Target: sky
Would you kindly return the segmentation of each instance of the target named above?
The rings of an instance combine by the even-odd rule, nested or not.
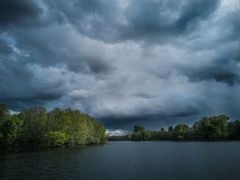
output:
[[[121,132],[132,129],[134,124],[143,125],[150,129],[158,129],[179,123],[191,124],[203,116],[225,114],[234,119],[240,118],[240,0],[234,0],[106,0],[20,0],[1,0],[0,5],[0,102],[8,105],[12,111],[19,111],[34,106],[43,106],[50,110],[56,107],[77,109],[84,113],[88,113],[105,124],[107,128],[113,131]]]

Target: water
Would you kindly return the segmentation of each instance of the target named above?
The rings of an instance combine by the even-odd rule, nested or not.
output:
[[[128,179],[135,180],[161,180],[201,180],[240,180],[240,142],[166,142],[110,142],[106,145],[96,146],[67,150],[62,149],[40,152],[14,152],[0,152],[0,180],[11,179],[17,180],[20,179],[26,180],[31,179],[55,179],[59,180],[64,179],[95,180],[123,180]]]

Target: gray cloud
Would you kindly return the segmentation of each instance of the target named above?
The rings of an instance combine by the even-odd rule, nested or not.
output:
[[[21,0],[23,1],[7,0],[3,0],[1,1],[0,12],[0,25],[4,26],[7,25],[17,24],[28,23],[28,21],[31,21],[37,18],[38,18],[41,13],[41,9],[33,2],[35,1]]]
[[[209,1],[205,0],[191,1],[187,0],[183,1],[156,1],[152,0],[148,1],[143,0],[139,1],[137,0],[133,0],[128,3],[130,4],[126,10],[126,16],[129,26],[125,28],[127,32],[123,35],[128,38],[148,40],[155,41],[157,38],[157,42],[164,40],[164,42],[166,38],[174,38],[175,36],[183,34],[195,28],[197,23],[201,20],[206,18],[213,13],[216,8],[218,4],[218,0]]]
[[[234,118],[240,117],[239,110],[240,70],[240,23],[239,19],[240,3],[233,0],[215,0],[211,1],[203,0],[192,1],[188,0],[181,1],[167,0],[160,1],[156,0],[123,0],[119,1],[105,0],[92,0],[26,1],[16,2],[11,0],[0,2],[0,101],[9,105],[14,111],[35,105],[44,105],[50,109],[57,106],[64,108],[71,107],[90,114],[103,121],[110,128],[119,128],[128,129],[135,124],[142,124],[150,128],[164,127],[180,122],[191,123],[203,115],[226,114]]]
[[[2,40],[0,40],[0,53],[4,55],[6,54],[10,54],[12,52],[12,48],[6,44],[7,43]]]

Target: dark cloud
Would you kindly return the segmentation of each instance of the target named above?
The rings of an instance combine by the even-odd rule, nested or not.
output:
[[[195,28],[197,22],[201,20],[206,18],[214,12],[217,6],[219,1],[217,0],[210,1],[206,0],[188,1],[190,0],[180,1],[157,1],[149,0],[151,1],[139,0],[131,0],[129,5],[126,11],[126,17],[129,25],[126,29],[126,33],[123,35],[127,37],[125,38],[143,39],[147,40],[149,37],[151,41],[164,39],[167,37],[173,37],[177,35],[180,35],[186,31],[190,28]]]
[[[102,0],[98,1],[94,0],[89,1],[81,0],[83,1],[78,1],[64,2],[66,1],[52,2],[48,3],[50,7],[55,9],[63,14],[67,20],[73,24],[80,33],[89,37],[99,39],[108,42],[117,42],[132,39],[149,41],[149,40],[157,42],[156,40],[166,41],[166,38],[172,38],[172,36],[176,36],[185,33],[190,29],[194,29],[198,22],[205,19],[213,13],[217,7],[219,0],[214,0],[210,1],[206,0],[200,0],[194,1],[186,0],[182,1],[152,0],[148,1],[142,0],[129,0],[127,7],[121,7],[120,3],[107,0]]]
[[[185,3],[181,9],[180,17],[178,18],[176,23],[179,27],[176,28],[184,30],[189,26],[191,26],[200,20],[204,19],[211,15],[216,9],[219,3],[219,0],[214,0],[210,1],[206,0],[197,0],[195,1],[189,1],[185,2]]]
[[[0,25],[4,25],[3,26],[7,25],[16,24],[20,24],[25,22],[31,21],[39,17],[40,13],[42,12],[40,8],[34,2],[34,1],[23,0],[19,1],[13,0],[1,0],[0,5]]]
[[[102,59],[100,58],[102,57],[96,57],[92,56],[94,57],[76,57],[79,58],[72,61],[74,62],[67,64],[69,69],[75,72],[91,73],[99,75],[103,74],[107,74],[113,70],[113,69],[112,65],[108,62]]]
[[[136,92],[138,93],[133,93],[132,96],[143,98],[147,98],[146,99],[150,98],[154,98],[157,97],[153,94],[148,93],[144,93]]]
[[[231,67],[227,64],[220,65],[216,64],[215,65],[211,65],[206,67],[199,68],[195,68],[187,69],[189,68],[184,68],[184,73],[188,76],[191,81],[196,81],[213,80],[219,82],[227,83],[229,85],[239,84],[240,82],[240,76],[237,70],[238,70],[237,68],[233,67]]]
[[[45,104],[46,102],[58,99],[64,95],[64,87],[63,89],[64,82],[56,80],[52,80],[49,84],[45,78],[34,77],[34,72],[35,68],[31,69],[31,67],[24,66],[20,63],[8,62],[2,63],[0,69],[0,95],[1,93],[0,100],[8,103],[6,104],[12,104],[12,102],[22,102],[26,106],[29,102],[33,102],[30,104],[34,104],[34,101],[41,104]],[[44,82],[38,82],[40,81],[46,81]],[[12,61],[10,60],[4,60],[7,61]],[[41,72],[44,73],[44,71]]]
[[[119,33],[117,28],[118,24],[116,20],[119,14],[119,10],[116,2],[109,0],[75,0],[67,2],[63,0],[57,1],[45,1],[48,6],[56,11],[59,15],[63,15],[65,20],[74,25],[75,28],[82,34],[87,36],[91,38],[95,38],[100,39],[106,41],[113,41],[116,39],[115,35]]]
[[[221,114],[226,114],[234,118],[240,117],[239,110],[240,70],[240,23],[239,18],[240,6],[239,2],[229,0],[185,0],[181,1],[169,0],[123,0],[119,1],[105,0],[57,0],[23,1],[3,0],[0,5],[0,101],[9,105],[14,110],[20,110],[27,107],[38,105],[44,105],[48,108],[59,107],[65,108],[70,107],[79,109],[84,112],[89,113],[104,122],[108,127],[129,129],[135,124],[141,124],[151,128],[165,127],[180,122],[191,123],[204,115]]]
[[[193,113],[188,114],[181,114],[180,117],[177,113],[176,116],[165,116],[161,114],[158,114],[147,116],[131,117],[110,117],[100,118],[99,120],[103,122],[107,127],[111,129],[111,128],[115,129],[116,127],[120,127],[123,129],[133,129],[134,125],[136,125],[136,124],[145,126],[145,128],[153,129],[156,130],[160,130],[161,126],[162,127],[167,129],[169,126],[174,126],[174,125],[179,123],[179,122],[188,124],[192,124],[192,123],[200,118],[200,116],[195,113]],[[154,123],[154,127],[153,125]]]

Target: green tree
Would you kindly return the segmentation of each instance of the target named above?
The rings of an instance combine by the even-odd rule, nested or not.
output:
[[[171,125],[168,129],[168,132],[172,132],[173,131],[173,127]]]
[[[21,138],[20,136],[21,141],[20,143],[25,145],[38,146],[46,145],[44,144],[47,133],[48,128],[47,125],[47,112],[45,108],[41,107],[34,107],[20,113],[19,116],[22,122],[21,129]]]
[[[228,123],[229,119],[230,118],[224,115],[221,115],[219,116],[203,117],[200,121],[196,122],[193,127],[194,127],[195,133],[197,139],[224,139],[228,138],[229,134],[229,125]]]
[[[142,134],[142,140],[147,141],[152,139],[152,135],[151,131],[143,131],[141,132]]]
[[[133,132],[135,133],[144,131],[146,129],[142,126],[136,125],[135,124]]]
[[[63,146],[67,145],[68,140],[69,142],[69,137],[67,133],[66,132],[58,131],[49,131],[48,134],[48,146],[52,147],[56,147]]]
[[[16,121],[15,121],[13,117],[12,119],[11,117],[7,119],[2,123],[1,128],[1,136],[2,138],[1,143],[3,146],[7,146],[12,144],[14,143],[17,136],[17,129],[18,129]]]
[[[18,123],[19,123],[18,119],[16,115],[11,116],[8,109],[6,105],[0,105],[0,145],[3,146],[8,146],[14,144],[15,140],[17,136],[18,128]]]
[[[69,109],[63,110],[56,108],[49,112],[47,112],[45,108],[41,107],[34,107],[26,110],[17,115],[10,115],[8,108],[4,105],[0,105],[0,146],[11,146],[15,145],[22,146],[40,146],[44,147],[47,146],[51,147],[60,146],[73,146],[85,144],[105,143],[107,141],[107,137],[105,133],[106,130],[103,124],[98,122],[93,118],[87,114],[83,114],[77,110],[73,110]]]
[[[230,138],[235,139],[240,139],[240,120],[236,120],[236,121],[229,123],[229,128]]]
[[[7,106],[3,104],[0,104],[0,122],[2,120],[7,116],[9,116],[9,111]]]
[[[187,138],[190,131],[190,127],[189,129],[188,125],[184,124],[179,124],[177,125],[176,125],[173,131],[174,137],[176,137],[178,139],[185,139]]]
[[[161,128],[160,131],[165,132],[165,129],[163,128]]]

